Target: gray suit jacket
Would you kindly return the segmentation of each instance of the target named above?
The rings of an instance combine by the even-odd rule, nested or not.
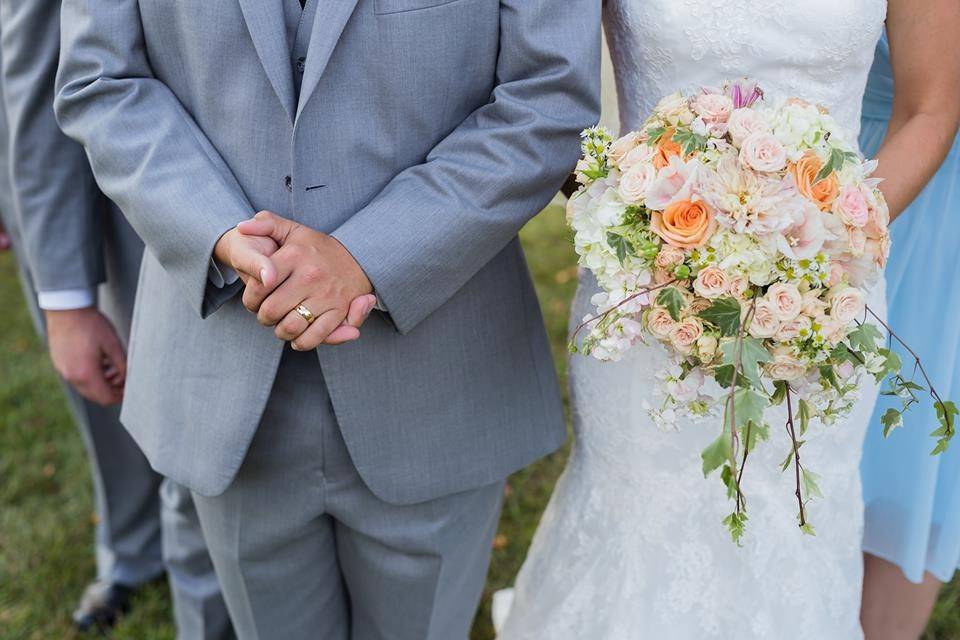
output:
[[[0,7],[0,75],[6,119],[6,134],[3,153],[11,192],[8,222],[17,236],[21,261],[36,291],[57,291],[71,289],[92,289],[109,280],[109,286],[101,287],[99,301],[124,338],[128,332],[143,245],[120,213],[98,189],[81,145],[60,132],[53,110],[54,80],[58,62],[60,2],[37,2],[33,0],[1,0]]]
[[[123,419],[157,469],[205,495],[217,495],[229,485],[243,459],[271,389],[283,345],[241,305],[235,290],[215,290],[206,281],[212,248],[222,233],[260,209],[269,209],[337,237],[363,266],[392,317],[372,316],[356,344],[318,350],[324,379],[353,461],[373,492],[389,502],[411,503],[491,483],[557,447],[566,436],[558,386],[537,302],[516,233],[550,200],[577,159],[579,130],[596,122],[599,113],[600,3],[595,0],[322,0],[297,102],[280,4],[263,0],[65,0],[56,110],[63,129],[85,145],[100,186],[121,208],[148,246],[141,277]]]

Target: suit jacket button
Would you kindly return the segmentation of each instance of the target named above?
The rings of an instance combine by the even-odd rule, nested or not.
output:
[[[292,177],[288,175],[283,178],[285,188],[289,191],[292,192],[293,188],[292,187]]]
[[[303,57],[299,57],[296,62],[296,67],[297,71],[301,74],[304,73],[305,67],[305,58]]]

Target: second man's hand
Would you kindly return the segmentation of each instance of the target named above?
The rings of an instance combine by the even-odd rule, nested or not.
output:
[[[376,298],[372,295],[373,287],[363,270],[346,249],[335,238],[269,212],[260,212],[252,220],[241,223],[237,228],[242,236],[275,242],[280,248],[268,258],[275,270],[264,277],[248,280],[243,296],[243,304],[257,316],[262,325],[275,327],[277,337],[291,342],[294,349],[304,351],[315,349],[322,344],[339,344],[359,338],[359,327],[375,306]],[[310,323],[297,309],[301,306],[313,316]]]

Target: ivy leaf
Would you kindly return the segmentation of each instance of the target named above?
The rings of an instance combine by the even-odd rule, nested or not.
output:
[[[770,396],[771,406],[778,406],[785,400],[788,387],[788,382],[780,380],[774,380],[774,393]]]
[[[937,417],[941,425],[939,429],[935,430],[931,435],[940,437],[935,448],[932,452],[932,455],[937,455],[946,451],[955,432],[955,423],[956,417],[960,414],[954,402],[950,401],[942,403],[938,402],[935,404]]]
[[[628,255],[635,257],[636,253],[632,243],[625,237],[608,231],[607,236],[607,242],[611,248],[615,250],[618,259],[621,264],[622,265]]]
[[[825,365],[820,365],[819,370],[821,375],[821,379],[825,381],[839,393],[843,393],[839,380],[837,377],[836,372],[833,366],[829,364]]]
[[[781,472],[786,472],[789,467],[793,461],[794,451],[792,446],[785,460],[781,463],[780,468]],[[798,451],[806,442],[802,440],[798,440],[796,447]]]
[[[735,336],[739,333],[741,322],[741,308],[739,302],[735,299],[731,297],[725,297],[714,300],[710,307],[705,309],[699,313],[699,317],[717,327],[720,331],[722,336],[728,337]]]
[[[647,130],[648,140],[648,144],[653,145],[657,143],[667,130],[667,127],[654,127]]]
[[[758,442],[765,442],[769,440],[769,427],[764,424],[759,424],[751,422],[743,431],[742,435],[745,448],[749,452],[753,452]]]
[[[681,145],[682,156],[686,157],[698,150],[702,150],[706,148],[707,141],[707,137],[695,133],[691,130],[677,130],[673,136],[673,140]]]
[[[727,489],[727,497],[730,499],[734,499],[736,495],[736,480],[732,468],[729,463],[724,465],[721,471],[721,479]]]
[[[733,384],[733,378],[735,370],[735,366],[731,364],[726,364],[715,367],[714,371],[714,378],[721,387],[728,388]],[[738,377],[737,382],[738,386],[746,387],[750,385],[750,381],[741,372]]]
[[[803,436],[807,431],[812,413],[812,409],[807,401],[803,399],[800,399],[798,405],[798,414],[800,422],[800,435]]]
[[[701,456],[703,462],[702,469],[705,477],[708,477],[711,473],[725,464],[729,461],[732,455],[732,446],[730,434],[725,430],[715,441],[702,451]]]
[[[675,321],[680,321],[680,312],[686,305],[685,301],[679,290],[674,287],[668,287],[661,290],[656,299],[657,304],[667,309],[672,319]]]
[[[848,340],[853,351],[863,351],[871,353],[877,352],[877,342],[882,340],[883,337],[879,330],[872,324],[868,323],[862,323],[859,327],[848,335]]]
[[[823,494],[819,487],[817,480],[820,479],[818,475],[805,469],[802,472],[802,483],[804,491],[808,498],[824,498]]]
[[[750,422],[757,424],[763,424],[763,413],[769,402],[766,396],[751,388],[738,388],[733,395],[733,410],[735,423],[733,426],[738,429],[744,428]],[[726,406],[724,419],[725,431],[730,429],[730,407]]]
[[[808,522],[800,526],[800,529],[804,534],[812,536],[816,536],[814,529],[811,524]]]
[[[827,178],[833,171],[842,169],[845,159],[844,151],[834,148],[831,151],[828,159],[816,176],[813,183],[815,183]]]
[[[902,425],[902,413],[894,408],[888,408],[881,418],[881,422],[883,426],[883,437],[887,438],[892,431]]]
[[[770,361],[771,357],[761,341],[752,337],[744,336],[741,340],[740,366],[742,374],[757,388],[762,388],[762,384],[759,365]],[[726,339],[721,342],[721,350],[723,354],[722,364],[736,366],[737,339]]]

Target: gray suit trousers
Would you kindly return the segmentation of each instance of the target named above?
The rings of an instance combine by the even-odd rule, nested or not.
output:
[[[346,448],[325,385],[316,353],[297,353],[286,349],[266,410],[239,474],[223,495],[212,497],[193,496],[237,634],[243,640],[345,639],[466,640],[481,595],[502,500],[504,482],[412,505],[397,506],[377,498],[363,482]]]

